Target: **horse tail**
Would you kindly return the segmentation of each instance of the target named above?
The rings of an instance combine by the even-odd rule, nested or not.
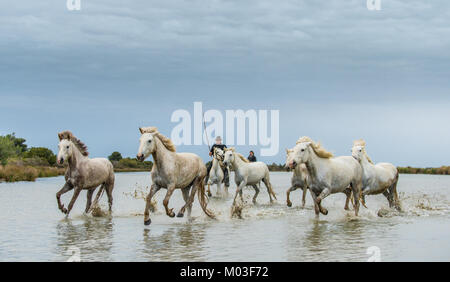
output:
[[[198,193],[198,198],[202,209],[207,216],[214,219],[215,218],[214,214],[211,211],[207,209],[207,199],[208,199],[205,192],[205,183],[204,178],[203,178],[200,183],[200,185]]]
[[[272,185],[269,181],[270,185],[269,183],[269,189],[272,196],[277,200],[276,194],[275,193],[272,188]]]
[[[106,183],[105,183],[103,184],[102,184],[92,204],[91,205],[90,209],[89,209],[88,213],[91,213],[94,209],[98,207],[99,201],[103,195],[103,193],[105,190]]]

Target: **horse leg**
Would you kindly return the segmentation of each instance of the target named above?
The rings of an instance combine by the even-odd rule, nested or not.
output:
[[[256,204],[256,200],[258,196],[258,195],[260,192],[260,190],[257,185],[252,185],[252,186],[255,190],[255,194],[253,198],[253,203]]]
[[[320,209],[318,204],[317,201],[317,196],[315,192],[313,191],[311,191],[311,195],[313,200],[314,206],[316,217],[319,217],[320,213]]]
[[[321,206],[321,201],[331,194],[331,192],[329,188],[325,188],[317,198],[316,200],[319,207],[320,212],[324,215],[326,215],[328,214],[328,210],[325,208]]]
[[[210,189],[211,185],[208,181],[208,190],[207,191],[208,197],[212,197],[212,193]]]
[[[243,187],[245,187],[246,183],[244,180],[243,182],[241,182],[238,186],[236,190],[236,193],[234,198],[233,205],[234,206],[236,202],[237,197],[240,193],[241,199],[243,202],[243,198],[242,191]]]
[[[217,184],[217,192],[216,192],[218,197],[220,197],[222,195],[221,190],[221,182],[220,180]]]
[[[191,187],[192,186],[187,186],[189,187],[182,188],[182,192],[183,198],[185,202],[185,204],[181,209],[177,216],[177,217],[181,218],[185,215],[184,214],[186,208],[189,204],[189,194]]]
[[[164,199],[163,204],[165,208],[166,214],[167,215],[172,218],[175,217],[175,213],[173,212],[173,208],[171,209],[168,207],[170,199],[175,189],[176,188],[174,184],[168,186],[166,195]]]
[[[68,216],[73,207],[74,204],[80,193],[82,189],[83,188],[76,187],[74,190],[74,194],[68,206],[67,213],[66,211],[66,216]]]
[[[206,182],[208,186],[207,195],[208,193],[208,197],[212,197],[212,194],[210,188],[211,187],[210,176],[212,169],[212,162],[211,162],[206,166],[207,168],[207,172],[205,180],[205,184]]]
[[[85,212],[87,215],[90,211],[91,206],[92,202],[92,197],[96,187],[89,189],[87,193],[87,201],[85,211]]]
[[[397,191],[397,185],[399,176],[397,172],[396,178],[394,182],[389,188],[389,193],[391,196],[392,205],[394,206],[396,210],[401,211],[400,203]]]
[[[365,191],[363,191],[361,192],[360,201],[361,203],[367,210],[368,208],[366,204],[366,200],[365,196],[368,194],[363,192]]]
[[[113,197],[112,193],[114,188],[115,178],[114,174],[112,172],[112,175],[109,180],[110,181],[106,183],[105,187],[108,199],[109,208],[109,212],[110,214],[112,213]]]
[[[60,199],[61,195],[62,195],[73,189],[73,187],[66,182],[62,189],[58,192],[57,192],[56,196],[58,205],[58,207],[63,213],[67,213],[67,209],[65,209],[63,204],[62,204]]]
[[[306,200],[306,199],[308,188],[306,187],[303,188],[302,204],[302,208],[305,208]]]
[[[349,189],[347,188],[344,192],[346,195],[346,201],[344,209],[345,210],[349,211],[350,210],[349,205],[351,198],[352,193],[351,189]]]
[[[201,186],[202,184],[202,182],[201,181],[197,183],[197,180],[193,185],[191,190],[191,194],[190,194],[188,203],[187,207],[188,211],[188,217],[191,217],[192,206],[195,199],[195,196],[198,190],[200,184]]]
[[[106,187],[106,191],[108,199],[109,209],[109,213],[113,212],[112,211],[113,199],[112,191],[114,186],[110,184]]]
[[[353,192],[353,196],[355,201],[355,216],[358,216],[360,204],[360,202],[362,191],[362,183],[352,183],[351,186]]]
[[[146,199],[146,205],[144,213],[144,224],[148,226],[149,225],[151,224],[151,220],[149,214],[150,214],[151,202],[151,201],[153,197],[161,188],[155,184],[154,183],[151,187],[150,193],[148,195]]]
[[[394,204],[393,201],[393,197],[390,192],[389,190],[385,190],[383,193],[383,194],[387,199],[389,203],[389,207],[392,208],[393,208]]]
[[[287,205],[288,207],[292,207],[292,202],[290,200],[290,193],[296,191],[298,188],[294,186],[293,186],[287,190]]]
[[[228,197],[229,193],[229,186],[225,185],[224,184],[225,196]]]

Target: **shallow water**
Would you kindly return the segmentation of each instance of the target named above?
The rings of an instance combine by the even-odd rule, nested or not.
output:
[[[399,214],[387,209],[387,200],[382,196],[367,196],[368,209],[362,208],[360,215],[357,219],[352,211],[344,211],[345,195],[332,195],[323,201],[323,205],[329,209],[329,215],[316,220],[309,193],[305,210],[300,208],[301,191],[292,192],[291,196],[294,206],[289,209],[285,204],[287,190],[291,177],[289,173],[271,173],[272,182],[279,201],[270,206],[267,191],[262,188],[256,207],[251,202],[254,190],[248,187],[244,193],[246,202],[243,206],[241,219],[231,218],[232,194],[236,188],[233,183],[228,199],[214,197],[210,199],[209,208],[214,211],[219,220],[210,220],[202,212],[196,199],[191,220],[166,217],[162,203],[166,190],[162,190],[156,195],[157,209],[152,216],[152,225],[148,228],[143,225],[144,200],[140,198],[140,192],[146,192],[150,183],[150,173],[118,173],[116,177],[113,216],[100,218],[83,215],[87,192],[82,192],[68,220],[57,208],[55,194],[65,182],[62,177],[37,180],[33,183],[0,183],[0,261],[67,261],[79,249],[81,261],[330,261],[367,261],[371,256],[366,253],[369,247],[376,247],[380,252],[381,261],[450,261],[450,206],[447,195],[450,191],[450,176],[401,175],[398,188],[404,212]],[[177,213],[183,203],[180,191],[175,191],[170,203]],[[61,198],[66,206],[72,195],[70,191]],[[377,217],[379,209],[388,217]],[[106,195],[102,199],[102,206],[106,209]]]

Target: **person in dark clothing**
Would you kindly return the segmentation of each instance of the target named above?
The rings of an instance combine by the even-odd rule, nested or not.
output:
[[[209,156],[213,156],[214,150],[216,148],[223,150],[228,147],[226,145],[222,144],[222,139],[219,135],[217,138],[216,136],[216,142],[211,148],[210,153],[209,151]],[[225,186],[229,187],[229,175],[228,170],[225,166],[223,167],[222,167],[224,174],[224,182]],[[210,171],[212,167],[212,162],[209,162],[207,165],[207,175],[205,179],[205,184],[207,184],[208,183]]]
[[[248,160],[251,162],[257,162],[257,160],[255,156],[253,151],[250,151],[250,153],[248,157]]]

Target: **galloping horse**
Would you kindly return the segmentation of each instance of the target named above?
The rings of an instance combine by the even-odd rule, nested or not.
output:
[[[397,186],[399,175],[397,168],[393,165],[389,163],[378,163],[375,166],[365,151],[366,144],[364,140],[358,140],[353,143],[352,154],[355,159],[359,161],[363,169],[363,183],[361,199],[363,205],[366,209],[365,196],[370,195],[383,194],[387,199],[391,208],[394,207],[400,211],[401,209],[397,191]]]
[[[225,153],[224,164],[231,167],[231,169],[235,171],[235,181],[238,187],[235,194],[233,206],[236,201],[237,196],[239,193],[242,201],[243,199],[242,189],[246,186],[252,186],[255,190],[255,194],[253,198],[253,203],[255,203],[259,192],[258,184],[263,181],[267,189],[271,203],[273,202],[272,195],[276,200],[276,196],[273,190],[271,185],[270,180],[269,170],[266,164],[262,162],[253,162],[251,163],[240,154],[236,152],[234,148],[225,149]]]
[[[358,216],[359,208],[359,202],[362,185],[362,175],[363,173],[361,165],[351,156],[333,157],[333,155],[322,148],[320,144],[315,143],[308,137],[300,138],[293,150],[294,157],[289,164],[290,168],[295,168],[299,164],[305,163],[311,178],[310,190],[315,206],[315,212],[318,217],[320,213],[327,215],[329,211],[321,206],[321,201],[331,194],[345,191],[350,186],[352,190],[355,202],[355,215]]]
[[[144,225],[151,225],[151,220],[149,215],[152,197],[162,188],[167,188],[167,193],[163,202],[166,213],[169,217],[174,217],[175,213],[168,207],[170,198],[175,189],[181,189],[185,203],[177,216],[182,218],[187,207],[189,217],[197,190],[199,190],[198,196],[201,207],[207,216],[214,218],[214,216],[207,208],[207,197],[205,193],[204,180],[206,176],[207,170],[201,158],[195,154],[189,153],[176,153],[176,148],[170,139],[159,133],[156,127],[139,128],[141,134],[139,151],[137,155],[138,160],[143,161],[151,155],[153,156],[154,163],[151,174],[152,178],[152,184],[150,192],[146,199],[146,206],[144,214]]]
[[[291,188],[288,189],[287,194],[287,203],[288,207],[292,207],[292,203],[290,200],[290,193],[299,189],[303,189],[302,203],[302,207],[305,207],[306,200],[306,196],[309,185],[310,187],[311,179],[308,170],[305,164],[298,164],[293,170],[294,172],[291,181]],[[347,194],[346,195],[346,201],[344,209],[349,211],[349,204],[350,200],[353,200],[351,188],[347,188],[343,193]],[[287,154],[286,163],[286,168],[288,168],[290,163],[293,161],[294,155],[294,150],[290,149],[286,149]]]
[[[219,148],[214,148],[212,166],[210,172],[208,183],[208,194],[211,195],[210,186],[214,184],[218,185],[217,186],[217,195],[221,195],[221,186],[223,182],[224,178],[224,173],[221,167],[224,159],[224,152]],[[225,192],[227,196],[228,194],[228,189],[229,187],[225,185]]]
[[[67,160],[69,165],[65,175],[66,182],[64,186],[56,195],[59,209],[68,216],[78,196],[83,189],[88,190],[87,197],[87,203],[85,213],[89,213],[91,208],[92,196],[95,190],[98,186],[102,185],[96,197],[95,202],[98,201],[104,189],[107,193],[109,205],[109,211],[111,214],[113,201],[112,193],[114,186],[115,177],[112,163],[108,160],[103,158],[89,159],[88,154],[87,147],[69,131],[65,131],[58,134],[60,142],[58,146],[59,150],[57,158],[57,163],[62,164]],[[65,193],[74,189],[74,194],[69,204],[67,209],[61,204],[60,197]]]
[[[287,192],[287,206],[292,208],[292,203],[290,199],[290,193],[295,191],[300,188],[303,192],[302,201],[302,206],[304,209],[306,202],[306,197],[310,181],[310,177],[307,168],[305,164],[300,164],[295,167],[293,175],[291,181],[291,186]],[[286,167],[289,167],[289,165],[292,161],[294,151],[291,149],[286,149],[287,156],[286,161]]]

